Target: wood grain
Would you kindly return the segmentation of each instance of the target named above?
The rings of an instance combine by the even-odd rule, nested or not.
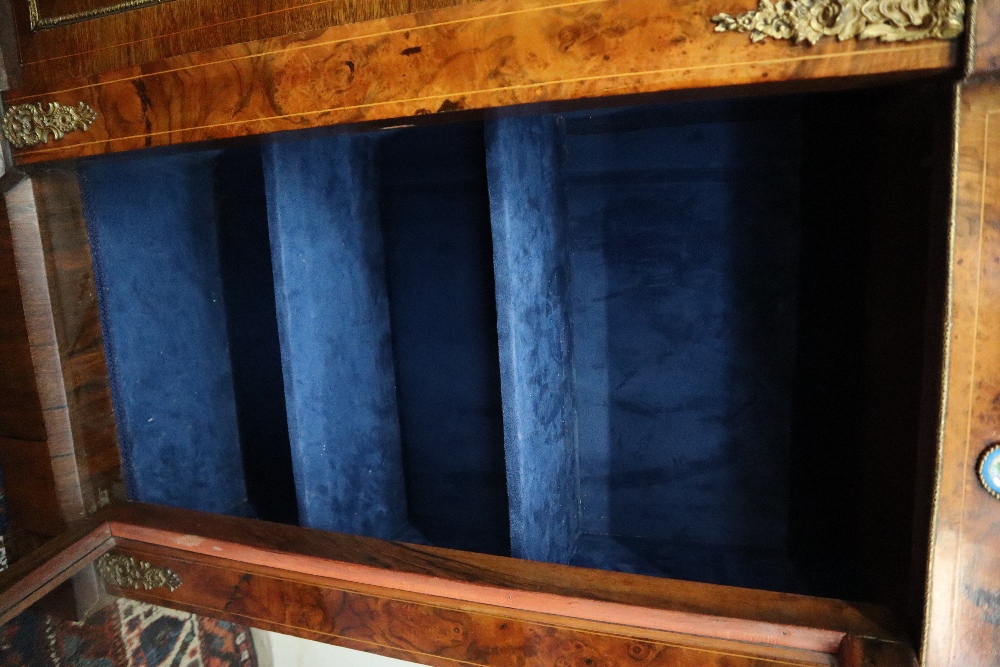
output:
[[[709,19],[718,9],[717,0],[694,0],[680,4],[641,0],[487,0],[474,4],[244,44],[163,60],[94,77],[67,81],[56,89],[31,83],[5,96],[9,104],[45,100],[74,105],[82,100],[99,112],[98,120],[85,132],[73,132],[60,141],[18,151],[16,161],[22,163],[309,127],[391,120],[421,115],[684,89],[852,77],[895,76],[940,72],[956,65],[956,43],[940,41],[899,44],[827,40],[810,49],[772,40],[752,45],[746,35],[715,33]],[[734,11],[753,4],[747,0],[733,0]]]
[[[928,667],[983,667],[1000,664],[1000,526],[1000,503],[982,489],[976,477],[976,459],[985,447],[1000,438],[1000,338],[1000,103],[1000,86],[990,79],[962,86],[957,149],[957,186],[952,238],[948,342],[945,367],[946,400],[944,406],[939,456],[940,467],[931,535],[928,600],[922,663]]]
[[[239,560],[217,540],[199,534],[182,535],[174,546],[117,537],[115,533],[144,528],[158,520],[150,506],[136,505],[124,512],[122,507],[108,508],[101,519],[79,522],[0,577],[0,625],[110,550],[158,568],[169,568],[182,583],[172,591],[162,587],[120,587],[124,584],[106,581],[109,593],[428,665],[545,665],[591,667],[689,665],[693,667],[762,667],[766,665],[820,665],[850,667],[914,667],[912,651],[902,642],[843,632],[840,641],[825,652],[778,646],[765,637],[736,641],[714,635],[715,625],[691,634],[559,615],[551,607],[529,612],[504,605],[500,597],[492,603],[406,591],[387,576],[379,585],[338,578],[342,563],[328,557],[322,572],[311,572],[276,546],[289,537],[300,540],[316,531],[301,531],[279,526],[265,527],[273,544],[268,565]],[[439,562],[449,554],[464,556],[460,552],[362,540],[383,545],[393,561],[411,551],[410,566],[425,567],[414,556],[436,554],[440,579],[449,575]],[[169,509],[165,514],[227,533],[233,526],[218,530],[209,515]],[[356,538],[316,533],[327,538],[305,543],[306,550],[327,546],[335,553]],[[722,587],[692,584],[710,594],[718,594]],[[540,564],[521,564],[522,569],[554,569]],[[244,527],[261,527],[261,522],[235,520]],[[578,568],[555,567],[568,572],[586,573]],[[383,554],[369,550],[366,557],[379,559]],[[759,593],[746,591],[739,593],[751,599]],[[769,608],[757,607],[756,613],[767,614]],[[618,575],[622,579],[649,579]],[[248,541],[260,541],[259,533]]]
[[[31,175],[38,215],[38,229],[45,265],[61,378],[85,510],[88,515],[114,500],[124,500],[125,496],[97,296],[88,235],[75,171],[46,169],[33,171]]]
[[[13,0],[25,80],[51,83],[71,76],[80,76],[133,66],[184,53],[329,27],[452,6],[475,0],[247,0],[227,2],[208,0],[181,0],[33,32],[29,29],[27,0]],[[63,7],[40,8],[42,16],[52,17],[77,9],[116,4],[110,0],[99,3],[60,3]]]
[[[20,182],[5,195],[23,312],[10,314],[8,318],[22,317],[29,345],[26,360],[30,360],[34,378],[28,378],[21,369],[23,392],[34,392],[41,411],[42,430],[35,423],[30,448],[5,447],[4,471],[10,466],[15,486],[23,479],[45,480],[44,488],[10,490],[10,495],[27,507],[39,529],[57,535],[63,522],[80,519],[116,498],[125,498],[117,446],[89,248],[75,176],[72,172],[46,170]],[[49,461],[42,459],[43,447]],[[53,501],[58,509],[58,516],[53,511]],[[23,354],[23,344],[15,351]]]
[[[0,223],[0,361],[0,467],[5,475],[3,480],[12,533],[23,532],[57,535],[65,526],[56,490],[56,484],[48,446],[44,417],[38,395],[22,296],[11,233],[12,218],[7,203],[0,206],[3,219]],[[12,541],[16,556],[18,539]]]
[[[353,648],[430,665],[610,665],[674,665],[748,667],[752,665],[832,665],[831,655],[663,632],[649,632],[602,623],[575,624],[562,617],[511,613],[509,609],[445,598],[404,596],[392,588],[362,587],[330,577],[311,577],[269,568],[246,569],[243,564],[221,558],[185,556],[176,551],[121,540],[116,551],[173,571],[184,582],[173,593],[164,588],[147,591],[108,587],[116,594]]]
[[[111,549],[114,545],[108,525],[102,522],[82,521],[69,527],[69,529],[0,574],[0,625],[4,624],[89,565],[97,558]]]
[[[968,55],[967,72],[977,74],[986,73],[1000,69],[1000,0],[977,0],[969,5],[970,17],[969,24],[973,34],[969,37],[971,41]]]
[[[344,581],[390,588],[401,594],[430,595],[504,607],[522,612],[562,613],[565,617],[670,631],[699,632],[717,637],[834,652],[846,632],[890,638],[897,636],[891,620],[878,609],[825,599],[601,571],[397,543],[135,503],[105,509],[100,516],[109,520],[115,537],[241,562],[244,567],[272,567]]]

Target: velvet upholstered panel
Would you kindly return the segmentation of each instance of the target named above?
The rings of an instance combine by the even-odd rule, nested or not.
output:
[[[406,509],[382,235],[378,223],[378,203],[370,137],[347,135],[327,138],[274,137],[264,148],[264,157],[279,326],[285,378],[286,399],[300,520],[305,526],[390,538],[401,538],[407,527]]]
[[[137,500],[226,513],[248,513],[220,261],[213,170],[219,151],[171,155],[143,154],[110,158],[85,164],[81,170],[81,185],[94,259],[120,445],[129,493]]]
[[[788,553],[789,476],[799,289],[801,110],[796,98],[775,98],[535,115],[361,134],[289,133],[238,148],[95,159],[82,171],[123,446],[134,498],[203,509],[272,515],[309,526],[561,562],[734,584],[803,590]],[[272,461],[277,501],[265,504],[259,496]],[[245,336],[256,317],[271,324],[261,335]],[[218,185],[222,171],[238,174],[236,183]]]
[[[579,564],[766,588],[802,589],[788,555],[788,474],[797,332],[796,313],[799,263],[801,111],[796,99],[706,103],[571,114],[564,119],[562,187],[566,205],[569,319],[573,349],[573,382],[579,440],[582,537],[574,559]]]

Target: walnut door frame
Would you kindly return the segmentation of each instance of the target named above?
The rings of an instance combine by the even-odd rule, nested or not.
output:
[[[1000,439],[1000,216],[1000,78],[986,76],[974,78],[959,86],[959,103],[956,113],[955,177],[944,376],[945,397],[940,424],[938,474],[932,526],[923,656],[924,667],[985,667],[1000,663],[1000,536],[1000,502],[981,485],[976,468],[982,452]]]

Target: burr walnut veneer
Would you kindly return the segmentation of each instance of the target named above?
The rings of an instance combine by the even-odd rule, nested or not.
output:
[[[1000,662],[1000,503],[980,485],[979,455],[996,442],[995,288],[1000,242],[994,230],[995,3],[723,0],[448,0],[398,3],[12,0],[3,37],[5,169],[0,234],[0,462],[11,521],[4,538],[13,564],[0,578],[0,622],[39,602],[84,616],[110,593],[429,665],[724,666],[793,665],[984,667]]]

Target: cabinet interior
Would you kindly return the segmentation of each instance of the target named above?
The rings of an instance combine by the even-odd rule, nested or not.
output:
[[[304,131],[211,146],[107,156],[79,162],[127,487],[136,500],[488,553],[683,579],[895,604],[919,600],[937,404],[946,237],[950,97],[946,84],[921,82],[855,91],[660,103],[534,113],[367,132]]]

